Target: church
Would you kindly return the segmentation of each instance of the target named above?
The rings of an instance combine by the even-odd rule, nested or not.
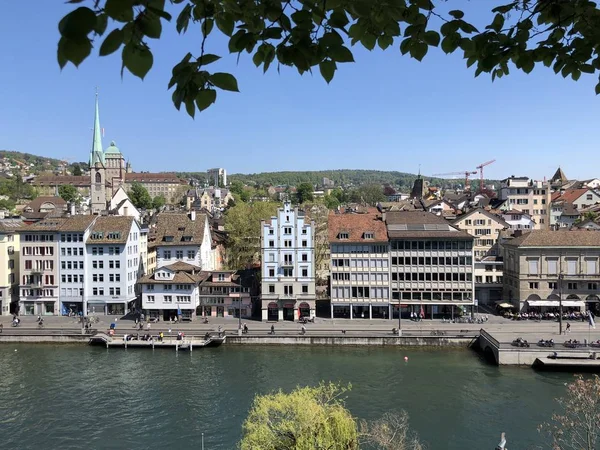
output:
[[[146,172],[134,173],[130,165],[113,140],[105,150],[102,144],[102,130],[100,125],[98,95],[96,95],[93,134],[93,140],[89,158],[89,175],[75,176],[64,175],[46,176],[37,177],[31,184],[39,190],[41,195],[55,195],[59,186],[68,184],[76,187],[82,196],[90,198],[90,209],[93,214],[99,214],[107,210],[111,199],[122,186],[127,193],[134,182],[138,182],[147,189],[151,197],[163,196],[168,204],[178,204],[182,199],[188,187],[188,183],[172,173],[150,173]]]

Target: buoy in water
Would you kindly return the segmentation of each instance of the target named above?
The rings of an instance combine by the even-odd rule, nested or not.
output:
[[[406,362],[408,362],[408,358],[406,355],[404,358],[405,363]]]

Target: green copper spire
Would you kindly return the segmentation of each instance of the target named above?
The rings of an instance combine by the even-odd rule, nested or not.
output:
[[[95,114],[93,134],[93,143],[90,158],[90,166],[94,166],[97,161],[104,165],[104,154],[102,148],[102,135],[100,126],[99,113],[98,97],[98,93],[96,90],[95,109]]]

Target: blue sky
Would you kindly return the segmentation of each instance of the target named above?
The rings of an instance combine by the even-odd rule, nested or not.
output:
[[[199,29],[183,37],[176,35],[173,25],[164,25],[163,40],[151,42],[155,57],[154,67],[143,82],[127,73],[120,79],[120,53],[101,58],[94,54],[77,69],[70,64],[61,72],[56,62],[57,22],[73,7],[57,0],[7,2],[0,17],[0,87],[0,149],[10,149],[53,157],[87,160],[92,140],[94,89],[99,86],[101,123],[105,130],[104,147],[114,140],[137,171],[202,171],[212,167],[225,167],[229,173],[284,170],[359,169],[395,170],[415,173],[420,165],[423,174],[468,170],[487,160],[498,160],[487,168],[486,177],[500,178],[514,174],[537,178],[550,177],[559,164],[571,178],[589,178],[600,175],[596,162],[599,97],[594,96],[595,77],[583,74],[578,82],[563,79],[541,65],[528,76],[513,69],[511,75],[493,83],[486,74],[475,79],[459,55],[447,55],[433,48],[421,64],[399,53],[399,41],[385,52],[354,49],[356,64],[342,64],[330,86],[317,74],[300,76],[294,69],[271,70],[264,76],[244,54],[237,65],[235,55],[227,55],[225,41],[216,35],[208,39],[207,52],[225,56],[210,67],[215,71],[230,71],[238,77],[241,93],[220,93],[216,104],[192,120],[184,111],[175,111],[167,87],[172,67],[188,52],[199,48]],[[453,5],[466,4],[467,19],[480,21],[486,17],[482,11],[473,11],[473,3],[454,0]]]

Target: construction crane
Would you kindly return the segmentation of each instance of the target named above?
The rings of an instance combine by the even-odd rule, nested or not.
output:
[[[431,175],[436,177],[445,176],[456,176],[461,175],[465,177],[465,190],[469,190],[470,188],[470,182],[469,178],[471,174],[472,175],[479,173],[476,171],[465,171],[461,172],[455,172],[436,174]]]
[[[483,192],[484,188],[484,176],[483,169],[484,167],[493,163],[497,160],[494,159],[483,163],[476,167],[479,171],[480,175],[480,192]]]

